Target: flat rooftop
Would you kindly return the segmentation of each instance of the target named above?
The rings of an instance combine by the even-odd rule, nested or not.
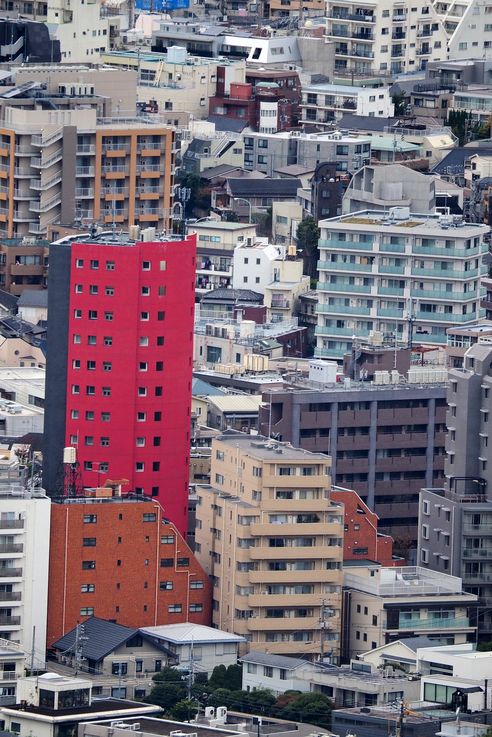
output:
[[[216,439],[248,453],[251,456],[258,459],[274,461],[278,463],[300,461],[298,462],[321,463],[326,464],[330,462],[330,458],[326,455],[321,453],[315,453],[271,440],[261,435],[251,435],[231,430],[227,430]]]
[[[284,131],[272,134],[268,134],[253,132],[247,135],[252,137],[263,138],[267,138],[273,140],[278,139],[289,140],[293,138],[297,140],[306,141],[329,142],[362,143],[371,143],[373,139],[371,136],[358,136],[349,134],[333,133],[311,133]]]
[[[403,597],[411,599],[415,597],[428,596],[466,596],[476,601],[477,596],[462,592],[462,578],[432,571],[418,566],[403,566],[397,567],[380,568],[372,577],[354,572],[345,574],[344,581],[346,587],[385,598],[398,598]]]
[[[113,720],[105,720],[96,722],[98,726],[105,727],[114,734],[121,724],[121,729],[125,729],[132,734],[134,730],[140,734],[161,735],[168,736],[173,732],[179,732],[180,735],[198,735],[198,737],[231,737],[245,733],[236,729],[219,728],[215,728],[197,724],[191,724],[148,717],[134,717],[120,720],[116,726]],[[139,726],[132,729],[134,724]]]
[[[410,213],[408,217],[390,219],[387,213],[379,211],[364,210],[354,213],[350,213],[329,219],[321,220],[319,224],[320,228],[327,228],[331,230],[340,228],[355,232],[381,232],[381,228],[388,233],[397,233],[402,235],[415,236],[420,231],[425,231],[426,234],[451,240],[456,237],[461,239],[480,236],[490,231],[490,227],[479,223],[466,223],[461,220],[453,226],[442,220],[440,215],[414,213]]]
[[[104,714],[106,712],[112,712],[116,715],[131,711],[139,713],[143,712],[148,714],[159,713],[163,710],[158,706],[122,699],[111,698],[103,699],[94,698],[90,706],[86,706],[70,708],[60,710],[48,707],[34,706],[22,704],[18,704],[2,707],[5,712],[15,714],[18,712],[55,718],[58,722],[65,717],[71,721],[76,717],[87,720],[90,715]]]

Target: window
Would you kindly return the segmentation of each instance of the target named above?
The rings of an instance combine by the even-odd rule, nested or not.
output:
[[[171,581],[161,581],[159,585],[160,590],[173,590],[173,582]]]
[[[99,261],[95,259],[91,259],[90,262],[90,269],[95,270],[97,270],[99,267]]]
[[[113,261],[106,261],[106,270],[111,271],[115,270],[115,262]]]
[[[189,558],[187,557],[180,557],[182,558],[177,558],[177,566],[180,567],[188,567],[189,565]]]
[[[168,535],[166,536],[161,536],[161,544],[174,544],[175,540],[175,539],[174,535]]]
[[[111,396],[111,388],[109,387],[102,387],[102,396]]]
[[[114,296],[114,287],[106,286],[105,289],[105,295],[108,296]]]
[[[94,445],[94,437],[92,436],[85,436],[84,441],[85,446],[90,446]]]
[[[97,515],[95,514],[87,514],[86,516],[85,514],[83,520],[84,524],[90,524],[97,523]]]
[[[107,321],[112,321],[113,319],[113,312],[111,311],[105,311],[104,315],[104,319]]]
[[[149,345],[149,338],[145,336],[141,336],[139,339],[139,345],[144,347]]]
[[[202,612],[203,610],[203,604],[199,603],[193,603],[189,605],[189,611],[190,613],[197,612]]]
[[[94,537],[86,537],[88,538],[83,538],[83,547],[95,547],[96,545],[96,538]]]
[[[156,520],[156,514],[154,513],[144,513],[143,516],[143,522],[155,522]]]
[[[172,558],[165,558],[160,560],[160,567],[173,567],[174,563],[174,559]]]
[[[111,444],[110,443],[109,437],[105,436],[102,436],[100,440],[100,443],[102,447],[107,447]]]
[[[141,289],[141,295],[144,296],[149,296],[150,294],[150,287],[148,286],[142,286]]]
[[[96,336],[90,335],[89,334],[87,339],[88,345],[96,345],[97,341],[97,340]]]
[[[92,360],[88,360],[87,363],[87,370],[96,370],[96,361]]]
[[[182,605],[180,604],[173,604],[168,606],[168,612],[171,613],[181,613],[182,611]]]
[[[84,260],[82,259],[77,259],[76,262],[76,268],[83,268],[84,266]]]
[[[89,293],[92,295],[97,295],[98,293],[98,286],[96,285],[90,285],[89,289]]]
[[[92,616],[94,613],[94,608],[92,607],[83,607],[81,608],[80,609],[80,616]]]
[[[139,362],[139,371],[146,371],[148,370],[148,366],[147,362]]]
[[[163,311],[158,311],[157,314],[157,320],[160,321],[164,321],[165,317],[165,312]]]
[[[91,593],[95,591],[95,584],[82,584],[81,587],[81,593]]]
[[[89,320],[97,320],[98,315],[97,310],[89,310],[88,316],[89,318]]]
[[[82,561],[82,569],[85,570],[92,570],[96,568],[96,562],[93,560],[84,560],[86,561]]]
[[[149,312],[145,311],[144,311],[140,313],[140,319],[143,321],[148,321],[149,319]]]
[[[163,361],[157,361],[156,364],[156,371],[163,371]]]
[[[151,262],[149,261],[143,261],[142,264],[142,270],[146,271],[150,271],[151,269]]]
[[[73,343],[76,344],[80,344],[81,342],[81,336],[77,334],[74,334],[73,337]]]
[[[265,678],[266,677],[272,678],[273,676],[273,667],[269,666],[264,666],[263,669]]]
[[[201,580],[191,580],[190,583],[190,589],[203,589],[204,587],[204,582]]]
[[[137,461],[135,465],[135,470],[138,472],[143,472],[145,467],[145,465],[143,461]]]

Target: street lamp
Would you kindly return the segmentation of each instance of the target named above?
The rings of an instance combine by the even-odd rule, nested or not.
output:
[[[243,202],[247,204],[249,208],[249,216],[248,223],[251,224],[252,222],[252,206],[250,201],[245,198],[239,197],[233,197],[233,200],[237,202]]]

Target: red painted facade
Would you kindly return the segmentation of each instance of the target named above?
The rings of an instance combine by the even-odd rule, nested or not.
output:
[[[402,559],[393,559],[393,540],[391,536],[378,533],[378,524],[379,518],[362,500],[356,491],[333,487],[330,494],[333,500],[344,504],[344,561],[363,560],[368,560],[380,563],[383,566],[393,566],[402,565]]]
[[[75,243],[71,245],[69,305],[65,427],[65,446],[76,446],[79,471],[78,488],[101,486],[106,480],[127,479],[122,492],[133,491],[158,498],[163,507],[165,516],[174,522],[182,533],[186,533],[188,489],[195,266],[195,235],[181,241],[112,243],[103,242]],[[48,361],[57,361],[51,354]]]
[[[61,636],[92,614],[132,627],[150,626],[188,621],[208,625],[211,621],[211,587],[208,577],[173,524],[163,522],[163,510],[156,500],[120,498],[98,499],[65,499],[52,503],[50,543],[50,562],[48,604],[48,647]]]

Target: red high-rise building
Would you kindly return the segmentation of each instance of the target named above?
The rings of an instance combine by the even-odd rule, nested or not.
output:
[[[161,502],[166,516],[185,534],[187,514],[195,264],[195,237],[156,240],[154,234],[142,231],[142,240],[132,240],[125,234],[102,235],[79,242],[58,243],[50,247],[47,366],[43,484],[51,496],[79,493],[82,488],[100,486],[107,480],[126,479],[123,490],[155,497]],[[63,464],[63,449],[68,446],[76,447],[77,465],[71,468]]]
[[[174,525],[164,520],[160,504],[149,498],[111,496],[111,489],[97,491],[93,497],[66,497],[55,500],[51,507],[50,553],[47,642],[48,646],[89,616],[93,615],[133,627],[153,626],[187,621],[207,625],[211,623],[211,585],[207,575]]]

